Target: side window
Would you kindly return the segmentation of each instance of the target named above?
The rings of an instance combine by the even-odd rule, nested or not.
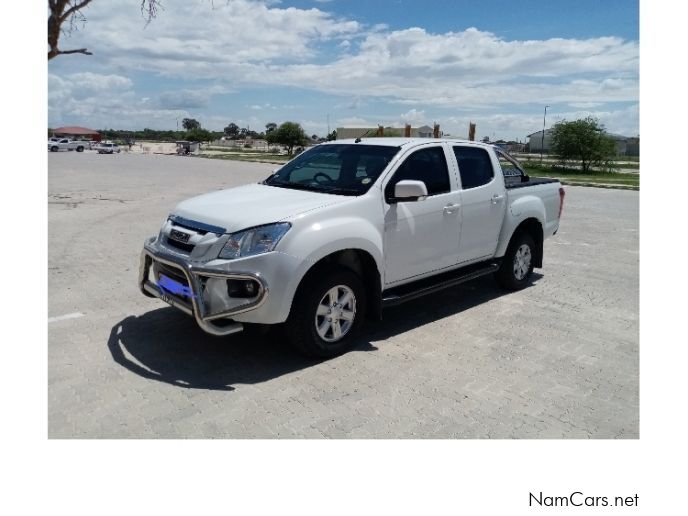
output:
[[[491,182],[494,176],[494,172],[489,154],[485,149],[475,147],[461,146],[452,147],[457,160],[463,190],[479,187]]]
[[[407,157],[403,164],[398,168],[393,177],[387,185],[385,193],[387,197],[392,197],[394,192],[394,187],[399,181],[406,180],[416,180],[423,181],[426,185],[429,196],[445,193],[450,191],[450,183],[448,169],[443,149],[442,147],[432,147],[417,151]]]
[[[497,154],[506,185],[508,185],[521,182],[524,175],[524,173],[520,166],[510,157],[498,150]]]

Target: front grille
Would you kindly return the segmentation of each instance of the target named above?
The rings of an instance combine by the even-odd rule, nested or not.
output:
[[[178,227],[193,231],[194,232],[198,233],[200,235],[205,235],[209,232],[208,231],[200,228],[191,226],[192,225],[184,224],[173,220],[172,227]]]
[[[188,253],[189,253],[193,250],[195,246],[193,244],[185,243],[180,242],[167,237],[166,242],[168,245],[184,251]]]

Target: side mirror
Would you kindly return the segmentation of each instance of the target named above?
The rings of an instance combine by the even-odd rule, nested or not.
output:
[[[415,180],[402,180],[395,185],[393,202],[407,202],[424,200],[428,194],[426,185],[423,181]]]

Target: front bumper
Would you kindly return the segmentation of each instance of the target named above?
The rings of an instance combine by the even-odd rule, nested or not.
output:
[[[185,260],[155,248],[154,244],[155,238],[151,238],[145,244],[140,258],[139,287],[143,294],[149,297],[156,297],[193,317],[201,328],[208,333],[220,336],[228,335],[242,331],[243,325],[230,319],[242,313],[259,308],[268,298],[268,287],[263,277],[256,273],[228,271],[190,264]],[[228,280],[253,281],[258,285],[256,295],[250,298],[238,298],[245,300],[234,306],[228,307],[226,302],[218,308],[218,303],[213,301],[209,293],[209,282],[222,282]],[[155,264],[173,270],[185,278],[191,295],[179,295],[162,288],[158,283],[159,277],[155,270],[151,270]]]

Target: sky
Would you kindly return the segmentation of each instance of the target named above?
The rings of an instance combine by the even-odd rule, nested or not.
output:
[[[528,134],[542,129],[544,109],[548,105],[546,125],[587,116],[597,117],[610,132],[636,137],[639,131],[639,8],[637,0],[518,1],[408,0],[163,0],[158,16],[147,25],[140,11],[140,0],[94,0],[84,11],[86,22],[60,40],[60,49],[87,47],[94,55],[62,55],[48,62],[48,126],[79,125],[99,129],[176,129],[184,117],[196,118],[207,129],[220,130],[231,122],[260,132],[270,122],[297,121],[308,133],[321,136],[338,127],[425,125],[439,123],[444,133],[459,137],[467,136],[469,122],[477,123],[477,137],[524,141]]]

